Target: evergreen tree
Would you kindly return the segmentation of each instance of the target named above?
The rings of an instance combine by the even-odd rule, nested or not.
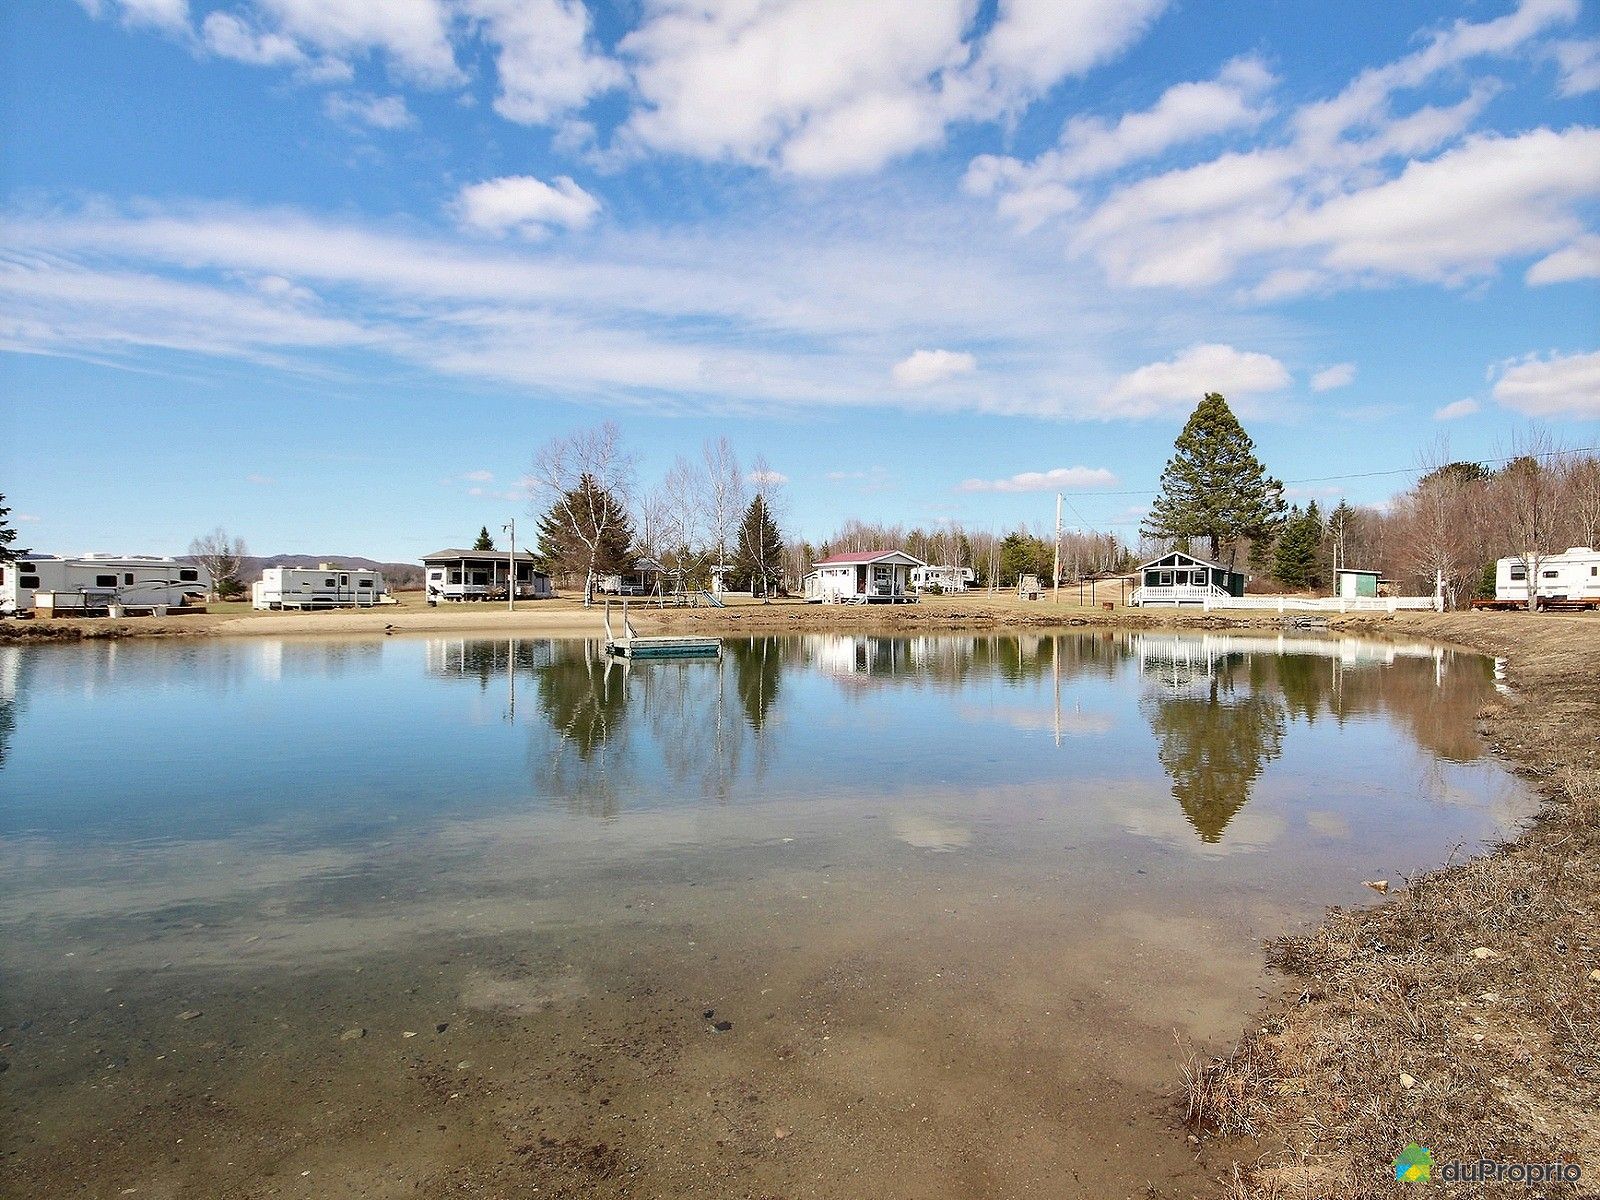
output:
[[[13,546],[18,534],[9,519],[11,509],[4,504],[5,497],[0,493],[0,563],[12,562],[29,553],[27,549]]]
[[[748,584],[751,590],[767,597],[781,579],[784,543],[764,496],[758,494],[747,508],[737,533],[733,565],[735,578]]]
[[[1296,506],[1290,510],[1277,542],[1273,560],[1273,574],[1281,584],[1291,589],[1300,590],[1314,587],[1319,580],[1318,554],[1321,538],[1321,522],[1314,503],[1305,513]]]
[[[581,476],[576,486],[561,495],[539,520],[538,531],[539,555],[555,569],[569,576],[584,575],[586,602],[592,595],[595,578],[599,575],[620,573],[631,569],[635,560],[632,552],[633,530],[627,513],[620,501],[593,476],[586,473]]]
[[[1144,537],[1166,540],[1205,539],[1212,559],[1220,562],[1224,545],[1228,548],[1228,565],[1232,565],[1240,540],[1268,541],[1283,520],[1282,484],[1269,476],[1253,452],[1254,445],[1220,394],[1208,393],[1194,411],[1175,443],[1175,455],[1169,460],[1161,478],[1161,491],[1142,526]]]
[[[480,531],[472,548],[474,551],[493,551],[495,547],[486,525],[480,528]]]

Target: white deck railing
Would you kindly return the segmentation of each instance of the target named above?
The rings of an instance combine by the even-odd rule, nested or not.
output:
[[[1146,587],[1137,589],[1131,594],[1129,603],[1134,606],[1151,606],[1197,604],[1206,612],[1217,610],[1248,610],[1284,613],[1298,612],[1349,613],[1436,610],[1441,606],[1436,597],[1422,596],[1388,597],[1359,597],[1233,596],[1214,586],[1208,588],[1187,586],[1183,587]]]

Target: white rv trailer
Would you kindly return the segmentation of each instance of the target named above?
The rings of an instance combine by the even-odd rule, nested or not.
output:
[[[212,585],[206,568],[169,557],[103,554],[86,554],[75,558],[31,553],[11,563],[0,564],[0,614],[13,614],[47,606],[56,613],[109,611],[112,606],[135,608],[177,607],[191,601],[203,600]],[[35,597],[43,594],[51,603],[36,605]]]
[[[381,573],[367,569],[344,569],[322,562],[316,568],[296,567],[277,567],[265,569],[261,578],[252,585],[253,608],[260,610],[351,608],[371,607],[389,602],[387,587]]]
[[[920,593],[936,588],[945,593],[965,591],[973,584],[976,575],[972,567],[926,565],[913,568],[910,573],[910,582],[913,589]]]
[[[1573,547],[1560,554],[1545,555],[1537,564],[1538,579],[1534,583],[1534,593],[1539,606],[1600,606],[1600,551],[1586,547]],[[1517,603],[1525,606],[1529,599],[1528,558],[1512,556],[1497,560],[1495,604]]]

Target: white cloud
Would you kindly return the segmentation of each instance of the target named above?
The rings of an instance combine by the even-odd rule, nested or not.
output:
[[[1167,89],[1150,109],[1126,114],[1114,123],[1085,115],[1070,119],[1061,131],[1057,147],[1028,162],[994,155],[980,156],[970,164],[962,186],[973,195],[1000,193],[999,211],[1026,231],[1077,205],[1077,197],[1068,185],[1102,176],[1138,161],[1157,157],[1172,148],[1234,129],[1255,127],[1269,114],[1261,98],[1275,81],[1258,59],[1240,59],[1228,64],[1214,81],[1180,83]]]
[[[651,0],[642,23],[621,44],[642,101],[625,126],[624,141],[638,146],[766,166],[801,175],[826,176],[872,170],[896,157],[939,143],[951,122],[992,117],[1037,97],[1062,79],[1085,71],[1131,44],[1166,0],[1084,0],[1068,5],[1049,0],[1003,0],[991,28],[981,32],[974,23],[979,7],[970,0],[878,0],[867,6],[852,0],[748,0],[713,6],[698,0]]]
[[[37,523],[43,519],[37,514],[19,512],[14,515],[14,519],[19,523]]]
[[[531,176],[508,176],[463,187],[456,198],[455,209],[460,224],[471,229],[502,235],[514,231],[528,237],[542,237],[553,227],[577,229],[588,226],[600,209],[599,201],[566,176],[557,177],[551,185]]]
[[[1600,89],[1600,39],[1561,41],[1552,47],[1552,53],[1559,66],[1561,74],[1559,89],[1564,97],[1582,95]]]
[[[593,45],[588,11],[581,0],[464,0],[464,10],[469,17],[481,23],[486,39],[498,45],[497,66],[500,88],[493,107],[505,119],[525,124],[547,124],[583,107],[594,97],[626,82],[621,66],[598,51]]]
[[[444,86],[462,81],[449,38],[451,12],[444,0],[384,0],[383,4],[364,0],[254,0],[255,7],[285,35],[334,57],[347,58],[381,50],[386,56],[392,71],[424,86]]]
[[[4,213],[10,252],[0,255],[0,344],[17,351],[81,356],[140,369],[171,368],[171,352],[202,354],[323,377],[349,375],[352,348],[363,351],[362,374],[424,370],[443,378],[483,380],[585,404],[689,412],[768,412],[830,406],[891,406],[920,413],[978,412],[1068,419],[1103,416],[1093,399],[1116,379],[1106,351],[1159,330],[1164,344],[1291,335],[1271,318],[1214,307],[1190,310],[1143,293],[1109,298],[1096,283],[1063,276],[1059,264],[994,228],[973,227],[968,207],[904,193],[885,205],[819,198],[798,214],[748,213],[648,232],[605,222],[584,238],[486,244],[471,235],[405,233],[394,222],[323,219],[288,209],[169,202],[122,212],[100,200],[83,209]],[[983,369],[941,386],[892,388],[885,369],[911,347],[956,347],[984,345]]]
[[[896,387],[904,388],[927,387],[976,371],[976,359],[972,354],[965,352],[954,352],[942,349],[919,350],[894,365],[891,370],[891,377]]]
[[[1435,410],[1433,415],[1436,420],[1443,421],[1457,420],[1477,413],[1480,409],[1479,402],[1472,398],[1465,398],[1447,404]]]
[[[1187,412],[1209,392],[1219,392],[1231,401],[1279,391],[1290,385],[1290,374],[1281,362],[1267,354],[1239,350],[1224,344],[1198,344],[1170,360],[1147,364],[1123,376],[1094,406],[1102,417],[1144,417]]]
[[[385,130],[396,130],[414,125],[414,119],[403,97],[398,95],[376,96],[364,93],[329,93],[325,100],[325,111],[334,119],[349,123],[358,123]]]
[[[1348,386],[1353,382],[1356,372],[1355,364],[1347,362],[1329,366],[1317,372],[1311,377],[1310,384],[1312,390],[1319,393]]]
[[[1492,393],[1499,404],[1531,417],[1593,419],[1600,418],[1600,351],[1567,355],[1552,353],[1545,359],[1534,355],[1500,364]]]
[[[305,61],[305,54],[293,39],[280,33],[262,31],[253,27],[236,15],[223,11],[213,11],[202,22],[200,37],[207,49],[218,56],[253,65],[264,66],[299,65]]]
[[[252,485],[259,486],[271,486],[276,484],[277,480],[272,476],[260,473],[251,473],[246,476],[246,482]]]
[[[1535,39],[1578,15],[1577,0],[1524,0],[1512,14],[1482,23],[1459,21],[1432,34],[1419,51],[1362,72],[1333,97],[1306,104],[1287,116],[1279,136],[1248,149],[1227,149],[1206,160],[1128,179],[1125,168],[1203,139],[1251,128],[1267,117],[1270,77],[1254,59],[1235,63],[1212,81],[1171,87],[1152,107],[1113,119],[1079,117],[1068,123],[1057,147],[1030,162],[985,155],[972,163],[963,184],[970,193],[995,195],[1002,216],[1027,230],[1070,210],[1069,250],[1095,261],[1114,282],[1137,287],[1206,288],[1246,275],[1241,295],[1266,303],[1320,290],[1404,279],[1457,285],[1494,273],[1506,259],[1557,252],[1583,233],[1582,213],[1600,192],[1600,130],[1531,128],[1509,137],[1467,133],[1500,88],[1494,80],[1468,77],[1460,68],[1475,58],[1521,53]],[[1459,91],[1454,102],[1417,104],[1415,90],[1434,83]]]
[[[464,473],[461,477],[463,480],[478,483],[491,482],[494,478],[494,472],[484,469],[479,469]]]
[[[789,477],[776,470],[770,469],[766,470],[753,470],[747,474],[747,481],[753,484],[771,486],[783,485],[790,482]]]
[[[958,486],[958,490],[965,492],[992,492],[1007,493],[1074,490],[1113,487],[1119,480],[1109,469],[1076,466],[1068,468],[1056,468],[1041,472],[1023,472],[1007,478],[995,480],[967,479]]]
[[[187,32],[189,16],[187,0],[78,0],[83,8],[92,16],[98,19],[116,16],[124,25],[151,27],[169,32]]]
[[[1600,277],[1600,235],[1586,234],[1576,239],[1572,244],[1553,253],[1533,264],[1526,273],[1525,280],[1530,285],[1545,285]]]

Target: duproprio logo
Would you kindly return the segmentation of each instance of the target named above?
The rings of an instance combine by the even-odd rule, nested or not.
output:
[[[1431,1180],[1433,1163],[1431,1154],[1428,1149],[1414,1142],[1407,1145],[1394,1162],[1394,1174],[1397,1181],[1415,1182]]]

